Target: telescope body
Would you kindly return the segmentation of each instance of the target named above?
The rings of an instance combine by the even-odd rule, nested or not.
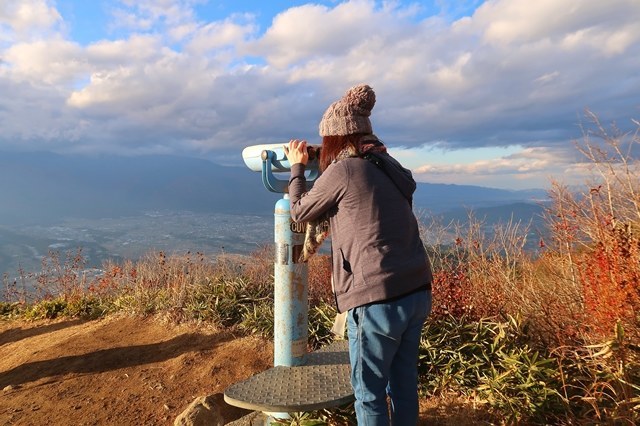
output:
[[[250,146],[243,149],[242,156],[246,166],[250,169],[256,172],[263,172],[263,162],[269,160],[271,172],[286,172],[290,171],[290,164],[284,152],[284,147],[285,143],[275,143],[273,144],[262,144]],[[306,170],[317,170],[319,162],[318,160],[320,149],[318,146],[308,145],[309,157],[309,161],[306,166]]]

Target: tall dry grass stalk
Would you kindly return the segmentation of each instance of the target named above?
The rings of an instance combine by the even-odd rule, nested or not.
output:
[[[550,204],[545,213],[547,228],[540,239],[537,254],[525,249],[527,241],[533,234],[529,224],[510,221],[491,228],[470,213],[467,222],[444,224],[423,219],[422,233],[435,269],[434,296],[434,315],[450,314],[477,317],[497,315],[520,315],[528,320],[541,340],[548,344],[562,345],[586,339],[600,339],[609,335],[620,320],[630,336],[637,336],[640,328],[640,165],[634,155],[639,149],[639,132],[623,134],[617,131],[607,132],[591,114],[595,128],[575,144],[584,157],[583,168],[591,172],[584,185],[575,189],[554,180],[549,191]]]
[[[465,223],[452,222],[444,225],[437,220],[422,220],[422,232],[424,240],[428,242],[428,251],[434,271],[434,297],[433,316],[437,317],[451,315],[458,317],[464,315],[471,319],[500,316],[504,317],[510,313],[517,312],[525,293],[526,276],[529,272],[530,255],[525,249],[531,225],[511,220],[490,228],[470,212]]]
[[[551,241],[548,259],[554,260],[551,265],[552,276],[565,288],[566,302],[579,307],[582,314],[574,318],[582,324],[582,330],[597,338],[609,335],[619,320],[636,337],[640,320],[640,162],[633,155],[638,152],[640,123],[634,133],[622,133],[615,129],[607,131],[594,115],[590,114],[594,129],[585,133],[583,140],[576,145],[585,158],[589,173],[586,184],[577,191],[570,191],[563,185],[553,181],[552,198],[554,204],[547,216],[554,237]]]

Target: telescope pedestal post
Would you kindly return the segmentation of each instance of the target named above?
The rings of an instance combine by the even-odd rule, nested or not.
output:
[[[308,329],[308,266],[306,262],[298,263],[304,242],[305,224],[294,223],[291,219],[289,197],[287,193],[276,203],[274,214],[274,234],[275,248],[274,271],[274,366],[292,366],[303,365],[307,351]]]

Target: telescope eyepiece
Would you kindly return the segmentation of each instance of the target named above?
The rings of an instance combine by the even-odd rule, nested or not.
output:
[[[311,145],[307,147],[307,151],[309,156],[309,161],[319,160],[321,152],[321,146],[313,145]]]

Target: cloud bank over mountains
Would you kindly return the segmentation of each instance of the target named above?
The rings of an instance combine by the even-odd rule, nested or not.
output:
[[[640,3],[636,0],[562,0],[502,0],[462,2],[466,12],[448,10],[431,3],[387,2],[361,0],[302,3],[280,10],[269,20],[261,19],[259,1],[253,10],[239,7],[210,19],[204,9],[217,7],[199,0],[113,0],[102,2],[103,36],[82,40],[74,31],[81,18],[68,1],[20,0],[0,4],[0,150],[48,150],[61,153],[172,154],[199,156],[224,164],[241,164],[239,153],[245,145],[285,141],[295,136],[318,143],[317,125],[324,109],[351,85],[365,81],[375,88],[378,99],[372,118],[374,130],[423,181],[529,187],[538,186],[551,175],[564,175],[579,160],[571,141],[580,137],[585,108],[594,112],[605,123],[615,121],[622,130],[633,128],[631,120],[640,116]],[[462,160],[462,152],[484,149],[485,157]]]

